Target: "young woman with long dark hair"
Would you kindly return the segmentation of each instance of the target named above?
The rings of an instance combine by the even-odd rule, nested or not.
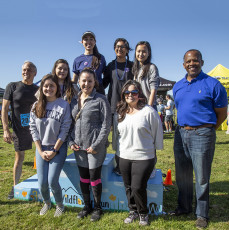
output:
[[[134,76],[134,80],[138,81],[141,85],[144,95],[146,96],[148,105],[152,106],[156,110],[157,110],[156,103],[156,95],[160,82],[159,74],[157,66],[151,62],[152,55],[150,43],[146,41],[141,41],[139,42],[138,42],[135,48],[135,55],[134,64],[132,70]]]
[[[49,188],[50,186],[57,205],[54,217],[58,217],[64,212],[64,208],[62,194],[62,190],[59,184],[59,176],[65,161],[67,154],[67,146],[63,144],[68,134],[72,121],[70,113],[70,104],[61,98],[60,88],[57,77],[50,74],[47,74],[42,80],[40,85],[38,101],[33,105],[30,116],[30,129],[33,140],[36,146],[36,162],[39,188],[44,201],[44,205],[39,214],[44,216],[51,207],[50,193]]]
[[[58,82],[60,87],[61,97],[65,100],[70,104],[73,97],[77,95],[79,90],[76,84],[72,83],[70,74],[70,70],[68,62],[64,59],[58,59],[54,64],[52,71],[52,75],[56,76],[58,78]]]
[[[147,105],[147,100],[139,83],[135,81],[129,80],[123,87],[121,94],[121,100],[117,107],[117,111],[119,116],[118,121],[118,125],[120,153],[120,160],[119,164],[125,187],[128,202],[128,206],[130,210],[129,215],[123,222],[127,224],[131,223],[136,219],[140,218],[139,225],[148,225],[149,223],[147,203],[147,194],[146,190],[148,181],[155,165],[155,149],[163,149],[163,131],[161,121],[159,115],[151,106]]]
[[[85,68],[90,68],[94,70],[96,74],[96,78],[97,78],[99,85],[99,89],[98,87],[97,91],[102,94],[105,94],[104,87],[103,89],[103,84],[102,75],[104,71],[106,66],[106,62],[104,57],[103,55],[99,53],[96,43],[96,37],[94,33],[90,31],[86,31],[82,36],[82,41],[81,41],[83,45],[85,50],[83,54],[76,58],[73,63],[73,80],[76,84],[78,82],[78,78],[81,71]]]

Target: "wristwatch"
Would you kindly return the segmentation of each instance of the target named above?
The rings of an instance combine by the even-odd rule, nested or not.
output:
[[[52,151],[57,154],[59,153],[59,150],[53,149]]]

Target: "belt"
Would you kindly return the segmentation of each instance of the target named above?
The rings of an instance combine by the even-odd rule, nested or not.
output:
[[[205,125],[195,126],[180,126],[180,128],[182,128],[186,130],[195,130],[201,128],[209,127],[213,127],[213,124],[203,124]]]

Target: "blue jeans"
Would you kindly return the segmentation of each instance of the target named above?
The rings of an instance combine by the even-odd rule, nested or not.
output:
[[[64,164],[65,160],[67,156],[67,142],[64,142],[59,150],[59,153],[55,155],[55,157],[49,161],[45,161],[40,155],[36,149],[36,162],[38,179],[38,183],[41,194],[43,198],[44,202],[49,203],[50,201],[50,196],[49,187],[50,187],[54,196],[57,205],[61,205],[62,203],[62,190],[59,184],[59,177]],[[54,146],[42,146],[43,151],[48,150],[46,151],[51,150]]]
[[[186,130],[178,126],[175,131],[174,144],[175,165],[176,171],[176,180],[179,192],[178,197],[178,209],[182,211],[188,213],[192,211],[193,189],[193,168],[195,173],[196,183],[196,213],[197,217],[203,217],[208,219],[209,203],[209,186],[210,182],[211,166],[214,154],[215,146],[216,135],[215,130],[213,127],[200,128],[195,130]]]

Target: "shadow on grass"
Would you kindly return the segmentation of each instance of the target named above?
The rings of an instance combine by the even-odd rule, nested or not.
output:
[[[229,141],[224,141],[226,142],[216,142],[217,146],[218,144],[220,145],[224,144],[222,145],[226,144],[229,144]]]
[[[170,134],[164,134],[163,137],[163,139],[174,139],[174,135]]]
[[[27,201],[21,200],[11,199],[13,200],[7,200],[3,201],[5,200],[0,200],[0,205],[14,205],[28,203],[28,202],[33,203],[31,201]]]
[[[23,164],[27,166],[29,166],[33,167],[34,166],[34,162],[24,162]]]

